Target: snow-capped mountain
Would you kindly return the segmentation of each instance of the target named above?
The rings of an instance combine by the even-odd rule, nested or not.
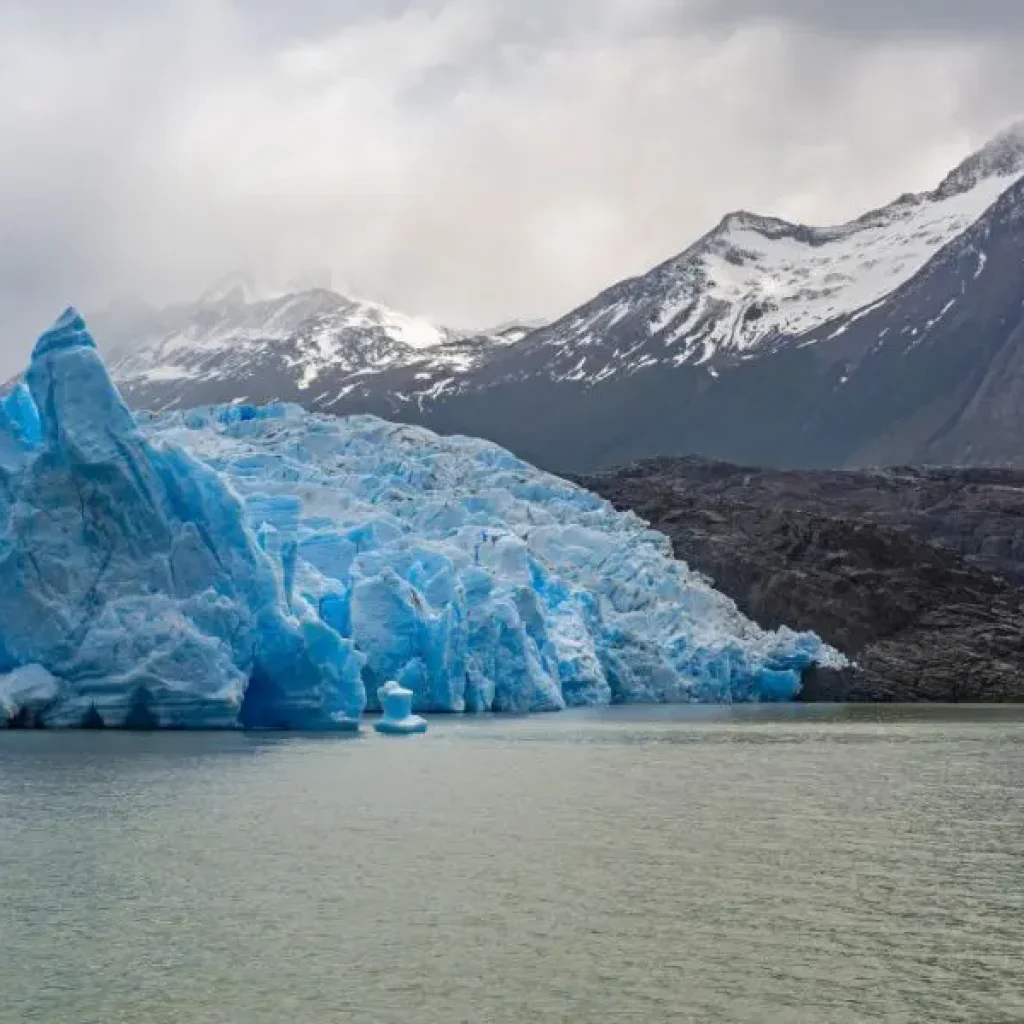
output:
[[[379,374],[415,367],[414,379],[425,383],[418,390],[429,391],[438,375],[471,372],[493,348],[503,347],[522,336],[509,327],[502,333],[478,335],[457,332],[372,302],[353,300],[321,287],[267,299],[246,283],[234,279],[207,291],[197,303],[136,315],[131,327],[110,325],[116,339],[111,356],[113,375],[134,404],[165,408],[216,400],[295,400],[312,407],[328,409],[348,396],[364,393]]]
[[[441,431],[482,433],[551,468],[577,472],[656,454],[695,453],[736,461],[784,465],[835,466],[893,462],[1024,463],[1024,389],[1006,369],[1024,361],[1017,353],[1024,300],[1024,128],[1014,128],[968,158],[931,192],[907,196],[839,227],[813,228],[745,213],[732,214],[683,253],[640,277],[621,282],[573,312],[490,359],[429,406],[425,421]]]
[[[726,364],[761,355],[829,323],[873,307],[920,271],[937,252],[977,221],[1007,189],[1024,175],[1024,125],[1003,135],[959,166],[932,192],[904,195],[888,206],[836,227],[810,227],[741,211],[727,215],[716,228],[679,255],[642,276],[616,284],[590,302],[529,339],[534,354],[532,371],[553,379],[593,384],[653,366],[706,365],[713,371]]]
[[[425,424],[437,430],[486,436],[549,468],[579,471],[656,453],[698,453],[737,461],[838,466],[876,460],[1024,461],[1024,431],[995,445],[959,423],[962,410],[981,401],[971,382],[987,380],[990,404],[999,378],[990,363],[1012,335],[1024,301],[1024,230],[1015,214],[1024,203],[1024,125],[1003,133],[958,166],[931,192],[907,194],[842,226],[812,227],[745,212],[732,213],[683,252],[641,276],[622,281],[550,325],[511,324],[478,334],[450,331],[321,289],[260,301],[243,288],[223,289],[196,306],[160,313],[114,364],[114,374],[134,404],[161,408],[217,401],[287,399],[334,413],[367,412]],[[1022,395],[1000,393],[999,403],[1024,406]],[[985,418],[976,407],[971,421],[979,431]]]

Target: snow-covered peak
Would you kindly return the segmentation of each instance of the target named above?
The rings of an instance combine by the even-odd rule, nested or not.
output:
[[[231,382],[273,381],[273,387],[286,394],[306,394],[318,384],[338,390],[339,379],[365,377],[422,363],[431,371],[446,367],[463,373],[483,359],[488,348],[507,345],[508,339],[464,335],[421,318],[402,313],[376,302],[349,298],[322,287],[269,298],[255,296],[234,279],[221,288],[209,290],[197,303],[158,311],[146,320],[133,322],[130,331],[112,331],[120,339],[112,356],[112,372],[122,386],[147,388],[159,382],[183,394],[191,383],[222,383],[227,391]],[[252,384],[245,384],[242,394],[252,394]]]
[[[795,235],[810,230],[802,226],[776,217],[761,215],[744,210],[739,210],[726,215],[710,236],[726,236],[733,232],[742,230],[755,231],[767,237],[777,238]]]
[[[476,333],[482,337],[489,338],[500,344],[513,344],[519,342],[528,335],[546,326],[548,321],[536,318],[524,318],[504,322]]]
[[[418,350],[429,349],[445,344],[456,336],[455,332],[436,325],[426,319],[407,315],[377,303],[366,301],[353,301],[350,308],[349,326],[356,327],[362,326],[383,329],[396,339],[410,348]]]
[[[1024,130],[1024,126],[1004,133],[964,163],[934,192],[902,195],[892,203],[846,223],[821,227],[804,225],[740,210],[725,216],[714,229],[676,257],[640,277],[622,282],[536,336],[539,344],[555,351],[547,371],[557,379],[591,384],[659,364],[713,364],[743,359],[809,333],[829,323],[870,309],[920,271],[937,252],[976,222],[997,199],[1024,175]]]
[[[229,323],[244,323],[250,327],[266,322],[274,334],[292,330],[310,312],[320,313],[329,307],[343,318],[343,326],[354,329],[364,328],[385,331],[398,342],[414,349],[428,349],[446,343],[456,334],[421,317],[409,316],[376,302],[344,296],[318,282],[286,292],[276,292],[258,284],[251,272],[237,271],[227,275],[205,291],[192,308],[208,323],[211,314],[224,317]],[[324,277],[323,273],[309,277]]]
[[[967,158],[945,178],[934,194],[940,198],[971,190],[986,179],[1014,177],[1024,173],[1024,119],[1004,130],[978,151]]]
[[[1020,169],[1013,174],[985,176],[972,188],[954,193],[902,199],[888,207],[845,224],[819,228],[794,225],[772,218],[739,217],[725,220],[723,228],[666,272],[671,294],[651,329],[670,328],[669,344],[686,341],[687,330],[706,311],[710,302],[728,303],[735,314],[718,332],[700,343],[700,359],[709,358],[717,352],[744,351],[773,336],[798,336],[828,321],[872,305],[914,275],[943,246],[966,229],[1020,176]],[[692,299],[691,281],[695,272],[702,278],[704,303],[687,315]]]

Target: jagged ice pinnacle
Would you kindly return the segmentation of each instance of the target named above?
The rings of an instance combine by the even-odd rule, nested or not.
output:
[[[814,663],[841,665],[844,659],[811,634],[763,631],[671,554],[667,539],[585,491],[533,468],[494,445],[360,417],[333,419],[288,406],[210,408],[160,416],[133,416],[114,387],[81,317],[70,309],[39,339],[23,383],[0,404],[0,718],[19,725],[181,727],[352,728],[378,688],[393,680],[412,692],[416,711],[536,711],[607,702],[789,699],[798,691],[801,671]]]

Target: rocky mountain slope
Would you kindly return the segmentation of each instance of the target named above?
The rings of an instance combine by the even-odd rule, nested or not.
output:
[[[788,513],[801,513],[859,521],[902,531],[919,542],[957,554],[971,567],[1024,588],[1024,471],[999,468],[933,468],[895,467],[883,470],[844,471],[820,470],[780,470],[730,464],[693,457],[646,461],[645,467],[666,466],[678,486],[698,506],[719,502],[756,505]]]
[[[989,569],[999,569],[1020,581],[1024,474],[964,472],[863,474],[765,471],[693,459],[660,459],[579,480],[620,508],[634,511],[671,537],[677,555],[708,576],[748,614],[764,626],[783,621],[815,632],[853,657],[857,667],[844,673],[817,672],[804,681],[806,699],[981,701],[1024,700],[1024,591]]]
[[[841,226],[816,228],[743,212],[732,214],[683,253],[641,276],[621,282],[547,327],[465,335],[318,289],[267,301],[254,301],[241,290],[163,314],[140,328],[113,367],[114,375],[134,405],[164,408],[209,402],[287,400],[334,413],[371,412],[440,430],[489,437],[551,470],[586,471],[656,454],[691,454],[780,466],[843,467],[893,463],[1024,464],[1024,372],[1020,352],[1024,290],[1024,127],[1007,132],[961,163],[933,191],[906,196]]]

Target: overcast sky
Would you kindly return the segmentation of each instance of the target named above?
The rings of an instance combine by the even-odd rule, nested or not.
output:
[[[226,271],[247,266],[272,288],[330,271],[334,287],[456,326],[481,326],[519,316],[555,316],[605,286],[679,251],[735,207],[816,222],[839,221],[906,191],[932,187],[957,160],[1024,111],[1024,3],[1015,0],[371,0],[0,0],[0,370],[17,369],[38,330],[70,301],[92,311],[119,297],[137,295],[156,302],[193,297]]]

